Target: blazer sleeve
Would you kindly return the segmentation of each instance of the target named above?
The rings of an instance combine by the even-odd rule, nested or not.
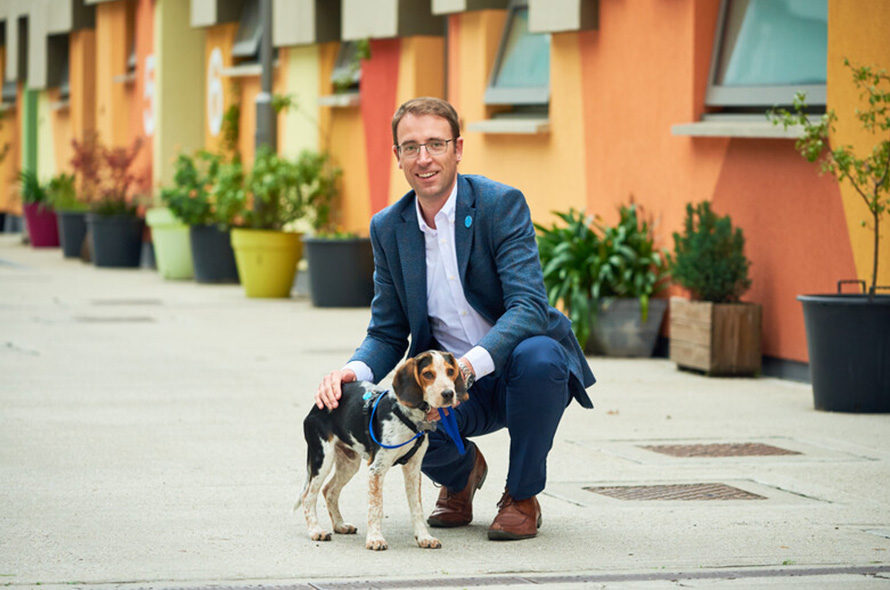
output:
[[[520,190],[510,189],[491,202],[491,216],[487,215],[482,247],[475,255],[489,257],[493,262],[494,273],[489,283],[475,275],[469,281],[474,307],[486,311],[495,325],[478,344],[491,353],[497,371],[502,369],[513,349],[522,341],[532,336],[548,333],[549,306],[545,291],[534,229],[526,201]],[[484,261],[475,266],[485,268]]]
[[[372,369],[375,382],[379,382],[398,364],[407,349],[410,328],[402,296],[396,286],[390,264],[391,256],[398,265],[397,255],[393,246],[385,247],[382,242],[392,240],[392,231],[388,231],[381,219],[375,216],[370,227],[370,234],[374,258],[374,295],[371,306],[371,317],[365,338],[349,361],[362,361]]]

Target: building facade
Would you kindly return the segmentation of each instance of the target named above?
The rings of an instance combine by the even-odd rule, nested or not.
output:
[[[869,149],[874,139],[862,134],[852,113],[860,98],[842,61],[890,69],[890,4],[884,0],[315,0],[270,0],[272,31],[263,31],[260,0],[0,0],[0,66],[4,79],[0,145],[10,146],[0,166],[0,211],[16,214],[15,177],[21,168],[35,169],[44,178],[70,169],[71,141],[94,131],[108,144],[125,145],[140,137],[146,142],[138,162],[154,190],[170,181],[176,153],[204,148],[214,150],[233,137],[245,163],[253,159],[256,129],[256,102],[260,89],[260,38],[271,33],[274,48],[273,93],[290,99],[291,107],[278,114],[277,150],[292,156],[307,148],[326,150],[344,171],[339,221],[344,229],[365,233],[371,216],[409,190],[393,159],[390,118],[401,101],[426,94],[449,99],[461,114],[465,149],[460,172],[483,174],[519,188],[527,196],[535,222],[550,223],[553,211],[576,207],[614,222],[619,206],[633,199],[655,220],[660,247],[672,248],[671,233],[681,227],[686,203],[706,200],[744,230],[753,286],[743,299],[763,304],[763,349],[767,365],[803,376],[808,358],[798,293],[833,292],[837,280],[868,277],[872,259],[870,231],[860,225],[869,216],[859,197],[805,161],[794,149],[794,132],[770,125],[763,114],[770,106],[790,103],[795,91],[804,89],[816,112],[834,108],[841,120],[831,140]],[[885,239],[878,284],[890,284],[890,252]]]

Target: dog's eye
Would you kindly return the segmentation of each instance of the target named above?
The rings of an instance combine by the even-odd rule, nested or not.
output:
[[[453,377],[455,373],[454,369],[449,367],[447,371],[447,376],[449,377]]]
[[[432,380],[435,378],[434,372],[430,371],[425,371],[421,374],[425,379]]]

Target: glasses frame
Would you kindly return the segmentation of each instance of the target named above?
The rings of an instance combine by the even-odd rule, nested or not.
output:
[[[415,159],[420,156],[421,148],[426,149],[428,155],[433,156],[437,156],[446,153],[448,144],[455,141],[459,138],[452,138],[447,140],[440,140],[436,139],[420,144],[410,144],[411,146],[415,146],[419,149],[416,154],[412,156],[403,153],[403,149],[404,145],[397,145],[396,147],[400,156],[406,159]],[[435,154],[431,152],[427,146],[429,143],[433,143],[441,141],[445,143],[445,149],[440,153]]]

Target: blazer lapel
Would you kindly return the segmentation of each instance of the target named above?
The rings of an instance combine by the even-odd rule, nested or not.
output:
[[[402,217],[402,223],[396,230],[403,279],[408,310],[408,318],[413,334],[422,330],[422,326],[428,323],[427,296],[427,283],[425,241],[419,227],[414,203],[411,200],[411,206],[405,208]]]
[[[462,284],[466,285],[466,274],[475,228],[475,196],[469,183],[459,174],[458,184],[457,202],[455,212],[455,245],[460,277]]]

